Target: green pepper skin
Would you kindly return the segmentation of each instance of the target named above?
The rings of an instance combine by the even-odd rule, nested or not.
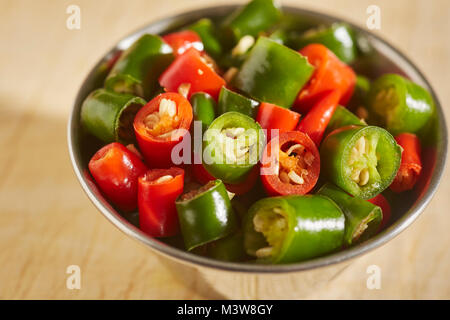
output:
[[[222,87],[219,97],[218,102],[218,110],[219,114],[223,114],[227,112],[234,111],[239,112],[248,116],[252,118],[256,118],[257,109],[258,111],[259,102],[232,91],[226,88],[227,87]]]
[[[362,126],[366,124],[353,113],[346,108],[342,106],[338,106],[333,114],[327,127],[324,135],[325,137],[330,133],[335,130],[339,128],[351,125],[358,125]]]
[[[206,170],[213,176],[228,184],[237,184],[245,180],[249,173],[259,160],[264,148],[265,140],[265,136],[263,131],[259,124],[253,119],[245,115],[238,112],[226,112],[213,121],[204,135],[203,142],[203,164]],[[239,163],[227,163],[219,140],[218,133],[227,128],[235,128],[240,127],[246,130],[251,130],[255,135],[255,143],[253,148],[246,161]]]
[[[434,102],[429,92],[422,87],[399,75],[393,74],[386,74],[374,81],[368,96],[368,100],[369,122],[380,125],[384,127],[394,135],[404,132],[416,133],[426,125],[431,117],[435,109]],[[391,93],[383,95],[383,92],[389,92],[390,89]]]
[[[234,86],[247,94],[251,97],[257,100],[275,104],[285,108],[290,108],[295,100],[299,92],[309,79],[313,72],[314,68],[308,63],[307,59],[297,52],[266,37],[260,37],[250,52],[238,73],[233,80]]]
[[[105,82],[105,88],[114,91],[122,93],[130,93],[147,99],[151,98],[152,94],[159,88],[158,78],[163,71],[170,65],[174,58],[173,51],[171,47],[162,40],[159,36],[155,35],[145,34],[134,43],[123,53],[110,72]]]
[[[257,37],[259,33],[268,29],[276,23],[281,17],[281,12],[274,2],[274,0],[253,0],[245,6],[242,6],[230,15],[224,22],[222,26],[226,36],[231,38],[231,42],[236,43],[245,35],[250,35],[254,37]]]
[[[262,233],[255,231],[253,221],[256,214],[264,211],[269,212],[275,208],[280,208],[287,222],[287,227],[282,231],[283,235],[281,242],[270,257],[261,259],[261,262],[278,264],[283,263],[292,263],[301,261],[320,256],[338,249],[342,246],[345,227],[345,218],[343,213],[339,207],[331,200],[327,197],[319,195],[307,195],[303,196],[287,196],[266,198],[257,202],[251,207],[244,220],[244,246],[248,254],[255,255],[256,250],[267,246],[268,244]]]
[[[191,250],[197,247],[215,240],[223,238],[233,232],[237,227],[237,221],[228,194],[224,185],[221,180],[216,180],[213,187],[205,191],[198,194],[193,198],[188,200],[177,200],[176,204],[181,230],[187,250]]]
[[[243,242],[243,234],[240,230],[226,237],[210,243],[208,244],[207,253],[208,256],[214,259],[224,261],[237,262],[245,260],[247,256],[244,249]]]
[[[215,58],[219,57],[222,53],[222,46],[218,39],[216,32],[216,29],[213,23],[210,19],[204,18],[187,27],[188,29],[193,31],[197,33],[200,37],[204,46],[206,52]]]
[[[81,109],[81,124],[88,132],[106,143],[117,141],[126,144],[134,142],[134,134],[129,134],[133,132],[133,123],[134,117],[138,110],[147,103],[146,101],[139,97],[134,96],[130,94],[125,94],[117,93],[103,89],[98,89],[89,94],[83,103]]]
[[[322,44],[332,51],[341,61],[348,64],[352,63],[357,57],[357,48],[353,38],[353,32],[348,25],[341,23],[337,23],[328,28],[322,29],[312,29],[302,34],[296,43],[296,48],[301,49],[309,44],[316,43]]]
[[[207,128],[212,122],[215,118],[215,114],[216,104],[215,100],[208,94],[203,92],[197,92],[192,95],[190,99],[191,104],[193,109],[194,121],[201,121],[203,130],[206,130]]]
[[[395,177],[400,165],[401,159],[401,148],[389,132],[382,128],[373,126],[347,126],[334,131],[328,135],[322,143],[320,150],[321,166],[321,172],[325,178],[353,196],[363,199],[371,199],[387,188],[391,183]],[[361,186],[351,178],[354,166],[350,160],[358,141],[363,137],[367,140],[366,144],[365,155],[356,157],[354,163],[359,163],[364,161],[369,172],[369,180],[365,185]]]
[[[367,97],[370,90],[371,83],[369,79],[366,77],[361,75],[357,75],[356,83],[352,97],[347,105],[349,109],[355,110],[359,107],[366,107],[367,103]]]
[[[344,214],[346,219],[344,241],[346,245],[350,245],[362,242],[368,239],[377,233],[383,217],[381,208],[367,201],[353,197],[331,183],[327,183],[316,193],[328,197],[336,203],[340,207]],[[362,229],[363,225],[367,225],[367,229]]]

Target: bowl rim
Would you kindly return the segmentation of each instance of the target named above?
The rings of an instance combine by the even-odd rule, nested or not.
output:
[[[227,271],[246,273],[286,273],[311,270],[336,264],[355,258],[375,249],[391,240],[411,225],[424,210],[434,195],[444,172],[447,155],[448,133],[443,109],[434,90],[428,80],[409,58],[381,37],[343,18],[307,9],[290,6],[282,6],[283,11],[291,14],[306,15],[324,20],[345,22],[359,32],[371,39],[371,43],[385,54],[395,55],[400,59],[397,63],[404,70],[415,73],[429,90],[435,102],[440,130],[435,167],[427,189],[419,200],[401,217],[396,222],[381,233],[361,244],[332,254],[297,263],[282,265],[266,265],[220,261],[192,254],[159,241],[146,235],[119,215],[110,207],[105,206],[94,194],[88,182],[83,175],[83,166],[79,157],[74,153],[78,142],[75,141],[76,119],[79,115],[80,104],[82,91],[88,80],[92,78],[97,67],[103,62],[105,55],[87,75],[79,89],[69,117],[67,130],[70,159],[77,178],[87,196],[99,211],[114,225],[120,230],[137,241],[145,244],[157,253],[182,263]],[[230,11],[240,6],[235,4],[212,6],[195,9],[156,20],[132,32],[120,40],[109,52],[110,53],[125,46],[153,26],[160,24],[169,25],[171,21],[177,21],[196,15],[200,16],[219,11]]]

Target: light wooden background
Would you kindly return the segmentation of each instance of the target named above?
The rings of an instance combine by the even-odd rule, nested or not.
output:
[[[187,288],[164,269],[154,254],[113,227],[90,203],[75,178],[69,160],[66,141],[66,123],[77,89],[90,68],[117,40],[132,30],[156,19],[196,7],[234,1],[181,0],[103,1],[72,0],[34,1],[0,0],[0,286],[0,299],[23,299],[82,299],[129,298],[146,299],[191,299],[204,298],[193,288]],[[359,259],[323,289],[310,294],[309,298],[450,298],[450,184],[447,170],[438,193],[423,215],[410,228],[388,244]],[[382,12],[382,28],[378,33],[400,48],[422,69],[436,89],[443,105],[447,108],[450,95],[448,87],[450,66],[450,0],[353,0],[306,0],[286,1],[282,3],[307,7],[347,18],[365,26],[367,6],[371,4],[380,5]],[[73,264],[80,265],[82,273],[82,289],[70,291],[66,287],[66,267]],[[369,291],[366,286],[366,268],[372,264],[380,266],[382,273],[382,289]],[[70,31],[66,27],[66,8],[71,3],[81,7],[81,30]]]

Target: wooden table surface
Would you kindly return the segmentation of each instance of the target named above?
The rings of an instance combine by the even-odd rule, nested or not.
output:
[[[72,171],[67,149],[66,126],[69,113],[78,88],[93,64],[119,39],[132,30],[156,19],[189,9],[231,1],[194,0],[90,1],[85,0],[35,1],[0,0],[0,167],[0,299],[200,299],[209,297],[186,287],[163,267],[156,255],[140,244],[124,235],[104,218],[93,206],[83,192]],[[309,298],[414,298],[450,298],[450,184],[448,167],[435,197],[422,216],[408,229],[388,244],[357,260],[323,289],[311,293]],[[442,104],[447,108],[450,95],[448,87],[450,66],[450,1],[446,0],[361,0],[304,0],[286,1],[282,3],[314,9],[346,18],[362,26],[367,22],[366,8],[373,3],[381,8],[381,29],[377,32],[406,53],[422,70],[436,89]],[[380,290],[370,290],[366,288],[367,266],[375,264],[382,270],[382,286]],[[66,7],[76,3],[81,9],[81,30],[66,29]],[[66,267],[77,264],[81,269],[81,290],[68,290],[66,286]],[[450,112],[446,109],[448,123]]]

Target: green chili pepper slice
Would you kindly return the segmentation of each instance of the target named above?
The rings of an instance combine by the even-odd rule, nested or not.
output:
[[[228,194],[224,185],[221,180],[210,181],[210,182],[204,186],[197,190],[192,191],[183,195],[176,201],[176,205],[182,234],[187,250],[191,250],[197,247],[215,240],[221,239],[235,231],[237,225],[237,221]]]
[[[81,108],[81,124],[88,132],[106,143],[117,141],[124,144],[133,143],[135,139],[133,127],[133,121],[136,114],[140,108],[146,104],[146,101],[139,97],[134,96],[130,94],[123,94],[110,91],[103,89],[97,89],[90,94],[84,101]]]
[[[263,262],[272,263],[289,263],[296,262],[319,256],[333,251],[342,246],[345,227],[345,216],[339,207],[327,197],[319,195],[307,195],[305,196],[290,196],[266,198],[255,203],[250,209],[244,220],[244,244],[247,254],[256,257]]]
[[[211,20],[207,18],[203,18],[188,27],[188,29],[196,32],[200,37],[204,46],[206,52],[212,56],[216,58],[222,54],[222,47],[220,41],[218,40],[217,33],[215,26]]]
[[[353,62],[357,56],[357,47],[354,41],[353,30],[348,25],[341,23],[336,23],[329,27],[321,27],[309,30],[302,34],[296,42],[297,49],[300,49],[309,44],[316,43],[322,44],[332,51],[339,59],[345,63],[349,64]]]
[[[234,77],[233,82],[234,86],[256,100],[272,103],[285,108],[290,108],[295,100],[299,92],[309,79],[314,69],[308,62],[306,58],[301,55],[297,52],[266,37],[260,37],[249,53],[238,74]]]
[[[239,112],[255,119],[259,103],[259,102],[232,91],[226,88],[227,87],[222,87],[219,95],[218,104],[218,110],[219,114],[223,114],[227,112],[234,111]]]
[[[251,0],[246,6],[242,6],[230,15],[223,23],[222,27],[228,37],[230,37],[232,42],[237,42],[242,37],[246,35],[250,35],[254,37],[258,36],[259,33],[268,29],[278,21],[281,17],[281,12],[276,5],[274,0]]]
[[[157,35],[146,34],[141,37],[123,53],[110,72],[105,82],[105,88],[121,93],[129,93],[149,99],[155,91],[159,88],[158,77],[169,65],[173,61],[174,57],[172,48],[167,44]]]
[[[247,256],[244,249],[243,242],[243,234],[240,230],[226,237],[210,243],[208,245],[207,251],[207,255],[212,258],[223,261],[229,261],[236,262],[245,260]]]
[[[387,188],[393,180],[399,168],[401,160],[401,148],[396,142],[390,133],[383,128],[372,126],[348,126],[336,130],[326,137],[322,143],[320,151],[322,172],[327,179],[332,182],[345,191],[354,196],[363,199],[371,199]]]
[[[190,99],[191,104],[193,109],[194,121],[201,121],[203,130],[205,130],[212,122],[215,118],[215,114],[216,104],[215,100],[208,94],[203,92],[197,92],[192,95]]]
[[[252,168],[256,165],[259,160],[264,147],[265,139],[264,133],[258,123],[251,118],[238,112],[227,112],[217,118],[213,121],[204,135],[203,140],[203,163],[206,170],[213,176],[229,184],[237,184],[245,180]]]
[[[383,217],[381,208],[365,200],[353,197],[331,183],[327,183],[316,193],[328,197],[336,203],[340,207],[344,214],[346,219],[344,241],[346,245],[350,245],[362,242],[368,239],[377,233]]]
[[[394,135],[404,132],[416,133],[425,126],[431,117],[434,111],[434,104],[433,99],[428,91],[420,86],[399,75],[393,74],[386,74],[374,81],[368,95],[368,99],[369,121],[384,127]]]
[[[351,125],[359,125],[361,126],[366,124],[353,113],[346,108],[342,106],[338,106],[333,114],[327,127],[324,135],[325,137],[330,133],[335,130],[339,128]]]

